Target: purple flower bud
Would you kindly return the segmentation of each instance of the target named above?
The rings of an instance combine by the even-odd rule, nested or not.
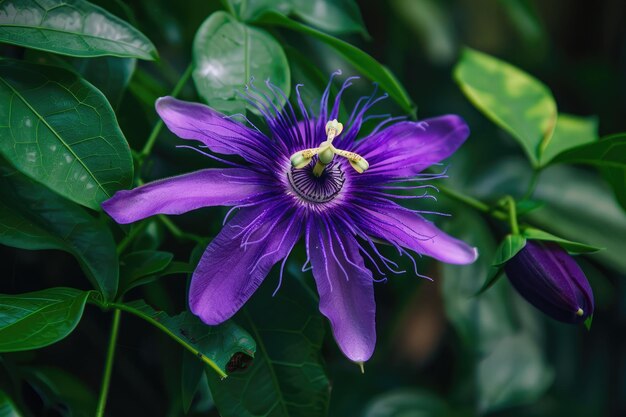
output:
[[[549,316],[557,320],[568,323],[581,323],[593,314],[594,303],[592,290],[583,272],[576,262],[565,250],[555,243],[543,243],[529,240],[524,248],[506,264],[505,271],[514,288],[530,303]]]

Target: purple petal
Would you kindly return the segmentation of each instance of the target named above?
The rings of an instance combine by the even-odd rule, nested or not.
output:
[[[429,256],[446,263],[455,264],[469,264],[474,262],[478,255],[477,249],[468,245],[464,242],[448,235],[439,229],[431,222],[419,215],[401,207],[391,205],[384,213],[362,208],[355,220],[364,231],[373,237],[379,238],[412,250],[420,254]]]
[[[312,223],[307,232],[307,248],[320,299],[320,310],[330,321],[335,339],[343,353],[352,361],[363,362],[369,359],[373,352],[376,340],[375,317],[375,305],[372,274],[364,265],[363,259],[358,251],[358,246],[354,237],[348,233],[339,234],[332,232],[324,225]]]
[[[430,166],[444,160],[457,150],[469,135],[469,129],[463,119],[454,115],[448,115],[417,122],[405,122],[397,123],[370,137],[357,144],[355,151],[365,158],[369,162],[370,168],[365,174],[369,175],[380,174],[396,177],[407,177],[414,176]]]
[[[189,291],[189,305],[192,312],[200,317],[206,324],[217,325],[233,316],[258,288],[274,264],[287,256],[299,238],[301,231],[295,216],[287,216],[283,219],[264,219],[265,212],[259,209],[242,209],[222,230],[206,249],[193,275]],[[244,245],[246,238],[246,230],[254,231],[247,241],[249,245]]]
[[[124,224],[133,222],[157,214],[181,214],[201,207],[222,205],[230,206],[259,194],[264,191],[262,187],[253,183],[257,174],[246,169],[234,168],[230,169],[208,169],[156,181],[131,190],[118,191],[113,197],[102,203],[102,207],[116,222]]]
[[[206,105],[178,100],[172,97],[161,97],[156,102],[156,110],[169,129],[180,138],[198,140],[208,147],[211,151],[222,154],[238,154],[249,160],[256,160],[259,155],[256,148],[269,141],[260,133],[230,119],[226,116],[213,110]]]

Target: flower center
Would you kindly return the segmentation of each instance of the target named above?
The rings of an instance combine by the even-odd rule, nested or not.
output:
[[[318,177],[314,172],[314,167],[309,165],[301,169],[293,168],[287,171],[287,176],[292,189],[302,200],[311,203],[327,203],[334,199],[340,192],[345,182],[345,175],[339,163],[335,163],[327,166]]]
[[[362,173],[369,168],[369,163],[362,157],[355,153],[335,148],[332,143],[334,138],[340,134],[344,126],[335,119],[326,123],[326,129],[327,139],[321,143],[319,147],[315,148],[307,149],[294,153],[290,158],[292,166],[297,169],[305,168],[316,154],[318,158],[312,172],[315,176],[320,177],[323,173],[326,167],[332,162],[335,155],[338,155],[347,159],[352,167],[359,173]]]

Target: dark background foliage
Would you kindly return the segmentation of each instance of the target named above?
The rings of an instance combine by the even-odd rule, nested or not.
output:
[[[236,316],[234,322],[248,330],[257,343],[257,358],[222,382],[209,368],[203,377],[203,364],[157,328],[132,315],[123,313],[106,414],[113,416],[162,416],[193,415],[218,415],[211,392],[224,415],[237,415],[233,403],[272,403],[271,397],[303,392],[312,404],[299,412],[286,408],[271,415],[290,416],[496,416],[626,416],[626,275],[626,217],[617,202],[626,190],[614,196],[605,170],[587,166],[559,165],[547,168],[540,177],[534,197],[545,205],[522,218],[563,237],[607,248],[600,253],[576,257],[594,288],[596,311],[591,329],[557,323],[528,306],[503,279],[481,297],[472,297],[484,281],[498,242],[507,232],[506,225],[442,195],[437,203],[417,206],[453,214],[436,222],[481,249],[481,259],[473,266],[454,268],[419,258],[419,270],[435,280],[431,282],[406,274],[376,285],[378,345],[362,376],[358,367],[342,356],[318,310],[310,274],[298,272],[306,257],[298,245],[287,266],[287,281],[274,299],[270,295],[277,284],[277,270],[273,271],[247,308]],[[618,0],[596,2],[500,0],[393,0],[358,2],[366,32],[337,34],[391,69],[416,105],[419,118],[448,113],[462,114],[472,129],[471,139],[449,162],[449,178],[443,183],[494,204],[505,193],[521,199],[533,172],[516,141],[471,105],[451,76],[461,48],[468,46],[497,57],[536,77],[552,90],[560,112],[596,118],[600,137],[626,130],[626,3]],[[224,6],[218,1],[98,0],[94,2],[135,26],[155,44],[160,60],[124,62],[122,58],[95,58],[91,71],[86,58],[65,58],[106,95],[135,157],[135,177],[147,181],[216,164],[190,150],[175,148],[181,142],[163,128],[149,157],[139,154],[158,119],[152,105],[157,97],[171,93],[191,61],[194,35],[206,17]],[[76,330],[60,342],[40,349],[0,355],[0,386],[25,416],[92,416],[101,382],[112,314],[88,303]],[[173,316],[186,309],[187,273],[198,253],[220,229],[226,209],[210,208],[169,219],[148,221],[139,235],[125,251],[169,251],[182,270],[130,289],[124,300],[143,299],[150,305]],[[31,250],[17,248],[0,244],[0,294],[16,294],[62,286],[89,291],[92,287],[74,254],[55,249]],[[341,67],[345,74],[360,73],[342,55],[314,37],[276,25],[260,25],[282,44],[291,67],[291,85],[306,83],[312,98],[318,95],[331,72]],[[292,347],[286,358],[295,362],[305,355],[315,365],[267,394],[267,380],[246,379],[255,367],[266,366],[273,355],[260,352],[267,336]],[[305,342],[260,334],[250,317],[261,317],[262,326],[286,329],[280,318],[290,314],[310,322]],[[55,64],[58,55],[0,43],[3,57]],[[103,213],[89,212],[121,242],[130,228],[115,226]],[[367,75],[349,91],[346,109],[372,88]],[[203,101],[191,80],[182,87],[180,99]],[[401,103],[387,100],[380,108],[399,115],[406,113]],[[10,198],[0,183],[0,206]],[[310,376],[320,374],[322,379],[312,384]],[[351,24],[360,27],[357,13]]]

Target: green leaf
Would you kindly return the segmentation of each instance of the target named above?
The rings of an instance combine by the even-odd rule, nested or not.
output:
[[[504,264],[516,255],[526,244],[526,237],[519,235],[508,234],[503,240],[496,251],[494,259],[484,284],[476,294],[476,295],[480,295],[493,286],[498,279],[502,276]]]
[[[11,246],[29,250],[46,249],[60,249],[73,255],[94,286],[101,291],[106,299],[112,299],[115,295],[118,285],[118,259],[112,234],[105,224],[95,219],[84,209],[10,168],[0,159],[0,238],[0,243]]]
[[[479,363],[477,370],[477,377],[479,408],[483,413],[496,411],[504,408],[531,403],[535,401],[547,390],[554,380],[554,373],[545,363],[541,350],[527,333],[509,335],[499,340]]]
[[[41,348],[60,341],[72,332],[82,317],[84,307],[90,293],[70,288],[52,288],[46,290],[14,295],[0,294],[0,352],[7,352],[20,351]]]
[[[48,0],[44,2],[35,0],[5,0],[0,3],[0,41],[30,48],[66,55],[82,57],[95,57],[109,55],[121,57],[130,57],[151,60],[157,59],[158,55],[154,46],[144,35],[129,24],[101,8],[83,0]]]
[[[391,72],[372,57],[361,50],[346,42],[317,30],[306,25],[301,24],[279,13],[273,12],[267,12],[254,21],[257,23],[283,27],[297,31],[313,37],[325,43],[336,50],[340,54],[362,74],[373,81],[377,82],[383,90],[387,92],[391,98],[397,102],[403,110],[415,117],[416,108],[412,101],[405,90],[400,83]]]
[[[165,269],[173,261],[173,254],[169,252],[145,250],[146,251],[139,251],[128,254],[122,257],[120,261],[120,287],[119,292],[121,296],[131,289],[144,283],[142,278],[151,277]]]
[[[526,244],[526,240],[525,236],[509,234],[504,238],[496,252],[495,258],[493,262],[493,266],[499,266],[503,265],[516,255],[519,251],[523,249]]]
[[[4,391],[0,390],[0,416],[7,417],[21,417],[23,414],[19,412],[16,406]]]
[[[20,171],[66,197],[89,208],[99,210],[101,202],[108,198],[117,190],[130,187],[133,175],[133,166],[129,147],[119,127],[112,109],[104,96],[90,84],[72,73],[60,68],[16,61],[0,60],[0,136],[4,138],[0,143],[0,152]]]
[[[186,262],[172,261],[164,269],[152,274],[145,275],[132,279],[121,277],[120,289],[118,293],[120,296],[125,294],[133,288],[151,283],[162,277],[173,275],[185,275],[193,272],[196,264],[191,264]]]
[[[196,33],[193,45],[193,78],[199,94],[212,108],[227,114],[245,113],[245,108],[255,111],[238,92],[254,78],[261,83],[268,79],[286,94],[290,93],[290,74],[288,61],[280,44],[263,29],[255,28],[239,22],[230,15],[221,10],[212,14],[205,20]],[[281,106],[285,103],[281,98],[273,98],[274,105]]]
[[[326,32],[340,34],[358,32],[365,34],[367,33],[363,22],[359,8],[354,0],[291,0],[293,7],[293,13],[303,21]]]
[[[423,390],[408,388],[402,388],[380,394],[371,400],[364,409],[363,417],[442,417],[451,416],[450,411],[445,402],[440,398],[434,394]]]
[[[626,169],[626,134],[621,133],[604,138],[599,141],[582,145],[564,152],[555,157],[554,163],[573,163],[586,164],[610,168]]]
[[[366,33],[358,5],[354,0],[234,0],[227,0],[237,15],[242,21],[253,21],[265,12],[272,11],[287,15],[295,15],[305,22],[324,31],[338,34],[356,32]]]
[[[598,137],[597,128],[598,130],[598,123],[596,117],[582,117],[559,113],[557,123],[552,138],[542,155],[541,161],[541,165],[549,164],[557,155],[565,151],[578,146],[597,141]]]
[[[530,240],[535,240],[555,242],[568,251],[572,253],[594,253],[603,249],[582,243],[572,241],[558,237],[542,230],[530,227],[523,228],[522,235]]]
[[[107,57],[91,58],[82,58],[64,57],[50,53],[33,50],[28,50],[25,55],[25,59],[38,64],[58,66],[65,69],[76,73],[84,78],[101,91],[107,98],[113,107],[117,107],[136,67],[136,59],[130,58]]]
[[[175,316],[170,316],[163,312],[156,311],[142,300],[138,300],[128,303],[111,305],[115,307],[135,315],[147,321],[168,335],[210,366],[222,377],[227,377],[229,370],[237,370],[233,365],[233,361],[239,361],[246,357],[254,357],[256,350],[256,343],[248,333],[231,321],[227,321],[217,326],[209,326],[201,322],[199,318],[187,311],[181,313]]]
[[[454,78],[470,101],[491,120],[509,133],[521,144],[533,166],[540,167],[543,153],[550,145],[557,120],[557,108],[551,92],[544,84],[517,68],[505,62],[471,49],[465,49],[454,71]]]
[[[208,375],[209,383],[218,410],[222,416],[248,417],[266,415],[277,417],[307,417],[326,416],[329,398],[329,382],[325,374],[320,350],[324,336],[324,321],[317,311],[317,306],[295,277],[287,276],[276,296],[272,297],[273,283],[266,281],[236,317],[251,333],[257,342],[257,353],[253,362],[247,369],[233,375],[221,382],[213,375]]]

